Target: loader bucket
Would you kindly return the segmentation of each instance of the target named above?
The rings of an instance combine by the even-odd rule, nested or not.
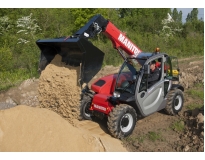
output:
[[[37,40],[36,43],[37,44],[41,51],[41,55],[39,65],[40,70],[43,70],[52,60],[55,56],[57,54],[61,55],[62,57],[62,62],[64,62],[69,65],[74,66],[81,66],[81,71],[80,80],[81,86],[83,83],[87,83],[98,73],[102,66],[102,64],[104,57],[104,53],[96,47],[90,42],[87,39],[78,37],[71,38],[60,37],[62,38]]]

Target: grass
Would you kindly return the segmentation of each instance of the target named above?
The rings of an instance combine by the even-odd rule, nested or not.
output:
[[[126,142],[133,142],[138,141],[139,143],[143,143],[145,138],[147,137],[145,136],[136,136],[132,135],[124,139]]]
[[[186,93],[189,93],[187,94],[193,97],[194,98],[198,98],[202,100],[204,99],[204,91],[196,90],[190,89],[192,90],[190,90]]]
[[[153,142],[158,141],[156,140],[162,141],[164,140],[160,132],[157,132],[151,131],[146,134],[138,136],[134,135],[132,135],[126,138],[125,139],[126,142],[132,143],[137,141],[138,143],[142,143],[147,139]]]
[[[23,81],[30,78],[35,76],[35,74],[30,73],[25,69],[20,69],[16,70],[11,72],[11,71],[0,72],[0,91],[8,90],[10,88],[19,84]]]
[[[200,88],[204,87],[203,83],[197,83],[193,86],[199,88]]]
[[[127,142],[134,142],[136,139],[136,137],[131,135],[132,136],[127,137],[124,139],[123,140]]]
[[[178,120],[174,122],[171,126],[172,129],[176,131],[180,132],[184,131],[185,127],[184,122],[182,120]]]
[[[187,92],[186,92],[188,96],[193,97],[191,98],[195,99],[195,103],[190,104],[186,106],[187,109],[192,110],[196,109],[197,108],[201,108],[203,106],[204,98],[204,87],[203,83],[196,83],[192,89],[187,90]]]
[[[138,136],[133,136],[131,135],[130,137],[126,138],[126,141],[130,142],[134,142],[137,141],[139,143],[143,143],[146,137],[146,135]]]
[[[152,131],[147,134],[148,139],[154,142],[157,140],[163,141],[163,139],[160,132],[154,132]]]
[[[189,110],[193,110],[197,108],[201,108],[202,106],[202,104],[198,104],[194,103],[195,104],[191,104],[185,107]]]
[[[204,100],[204,87],[203,83],[196,83],[194,86],[194,88],[187,91],[187,94],[193,97],[194,98],[198,98],[202,100]]]
[[[146,137],[147,136],[139,136],[137,139],[139,143],[143,143]]]

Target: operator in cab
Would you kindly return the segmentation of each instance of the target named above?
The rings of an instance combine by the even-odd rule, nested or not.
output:
[[[159,79],[160,77],[160,70],[159,70],[157,66],[156,68],[156,61],[154,60],[155,61],[151,61],[150,64],[150,73],[148,77],[148,88],[155,84]]]
[[[153,54],[159,54],[160,52],[160,48],[157,47],[154,52]],[[160,67],[161,65],[161,63],[157,61],[155,65],[157,66],[155,67]]]

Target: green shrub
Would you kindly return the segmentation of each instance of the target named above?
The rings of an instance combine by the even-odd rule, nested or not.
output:
[[[11,70],[12,68],[12,61],[13,63],[12,53],[10,49],[4,46],[5,47],[0,48],[0,72],[5,71]]]

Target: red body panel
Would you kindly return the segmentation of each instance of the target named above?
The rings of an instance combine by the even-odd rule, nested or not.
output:
[[[105,113],[105,114],[109,114],[113,107],[114,107],[108,100],[109,97],[111,97],[114,91],[114,89],[116,81],[117,75],[115,74],[111,75],[109,75],[101,78],[96,81],[91,85],[91,89],[96,93],[93,98],[91,108],[91,110],[94,110]],[[103,85],[100,86],[95,83],[100,82],[98,81],[104,82]]]
[[[114,86],[116,81],[117,75],[115,74],[113,75],[109,75],[101,78],[97,80],[91,85],[91,89],[95,92],[97,93],[111,95],[114,91],[114,87],[116,86]],[[101,80],[105,82],[104,85],[100,86],[95,84],[97,83],[95,82],[99,82],[97,81]]]
[[[105,114],[109,114],[111,110],[112,110],[114,106],[109,102],[108,98],[111,97],[114,91],[116,83],[117,75],[118,74],[112,74],[114,75],[109,75],[101,78],[97,80],[91,85],[91,89],[96,93],[93,98],[91,108],[90,110],[94,110],[105,113]],[[129,76],[126,72],[124,76],[122,75],[118,81],[119,83],[117,84],[121,85],[122,82],[125,82],[123,81],[127,79],[126,78],[125,76]],[[100,82],[102,83],[99,83]]]
[[[94,110],[105,113],[105,114],[109,114],[113,107],[114,107],[107,99],[111,96],[113,95],[98,94],[97,94],[95,95],[94,95],[91,107],[92,109],[93,110]]]
[[[112,41],[114,49],[115,48],[119,48],[123,49],[126,53],[130,55],[130,57],[137,57],[137,55],[141,52],[142,52],[133,42],[126,37],[125,33],[122,32],[117,28],[110,22],[109,22],[106,27],[106,29],[103,33]]]

